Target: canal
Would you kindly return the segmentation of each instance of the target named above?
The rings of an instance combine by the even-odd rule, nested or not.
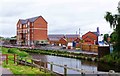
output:
[[[56,64],[64,65],[68,65],[66,66],[73,68],[81,69],[89,71],[96,71],[94,72],[99,71],[107,72],[112,69],[113,70],[118,71],[116,72],[120,72],[120,67],[117,67],[105,64],[99,63],[92,61],[83,60],[71,58],[61,57],[58,56],[44,55],[32,53],[29,54],[35,59],[41,59],[41,61],[48,62],[52,62]],[[57,72],[61,74],[65,73],[64,72],[64,68],[59,67],[55,66],[53,66],[53,71]],[[69,73],[67,74],[79,74],[81,73],[71,70],[66,71]],[[50,65],[48,63],[47,67],[50,69]]]

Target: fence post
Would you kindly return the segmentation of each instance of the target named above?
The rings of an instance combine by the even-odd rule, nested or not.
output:
[[[16,54],[14,54],[14,65],[16,61]]]
[[[67,76],[67,67],[66,69],[67,65],[64,65],[64,76]]]
[[[31,62],[32,66],[31,64],[32,67],[31,67],[33,70],[33,60],[31,58]]]
[[[17,66],[19,62],[19,56],[17,54]]]
[[[22,60],[23,58],[21,56],[20,61],[21,59],[20,63],[22,64]]]
[[[50,70],[53,71],[53,62],[51,62],[50,66]]]
[[[27,64],[27,58],[25,58],[25,67]]]
[[[47,63],[48,62],[44,62],[44,70],[46,74],[47,69],[47,65],[46,67]]]
[[[6,54],[6,64],[8,64],[8,54]]]
[[[41,72],[41,60],[40,58],[39,64],[40,68],[39,69]]]

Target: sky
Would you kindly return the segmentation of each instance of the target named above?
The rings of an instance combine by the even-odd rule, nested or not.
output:
[[[112,14],[117,13],[117,9],[118,3],[120,0],[1,0],[0,5],[0,36],[7,37],[11,37],[16,35],[16,23],[17,23],[19,19],[25,19],[38,16],[43,16],[48,23],[48,34],[76,34],[76,30],[78,34],[80,27],[80,30],[81,36],[89,31],[95,32],[97,27],[99,27],[100,33],[104,34],[107,33],[111,33],[113,29],[111,29],[109,23],[105,21],[104,17],[107,11],[114,13]]]

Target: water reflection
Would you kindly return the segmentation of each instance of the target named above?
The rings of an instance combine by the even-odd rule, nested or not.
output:
[[[92,70],[97,71],[97,63],[88,61],[81,60],[70,58],[61,57],[55,56],[46,55],[34,54],[31,53],[32,57],[36,59],[41,59],[41,61],[50,62],[51,62],[62,65],[67,65],[69,67],[81,69],[88,70]],[[60,72],[62,75],[63,71],[63,68],[62,68],[55,66],[53,68],[56,72]],[[73,70],[68,70],[68,73],[71,74],[81,74],[79,72],[71,71]],[[48,65],[48,69],[50,66],[51,65]]]

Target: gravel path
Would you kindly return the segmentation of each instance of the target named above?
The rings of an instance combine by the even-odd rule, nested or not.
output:
[[[2,67],[2,62],[5,59],[5,57],[3,57],[0,55],[0,76],[2,74],[2,76],[6,76],[6,75],[9,75],[12,76],[13,75],[12,72],[8,69],[7,68],[4,68]],[[0,53],[1,54],[1,53]]]
[[[1,65],[0,70],[2,70],[1,73],[4,74],[12,74],[12,73],[9,69],[3,68]]]

